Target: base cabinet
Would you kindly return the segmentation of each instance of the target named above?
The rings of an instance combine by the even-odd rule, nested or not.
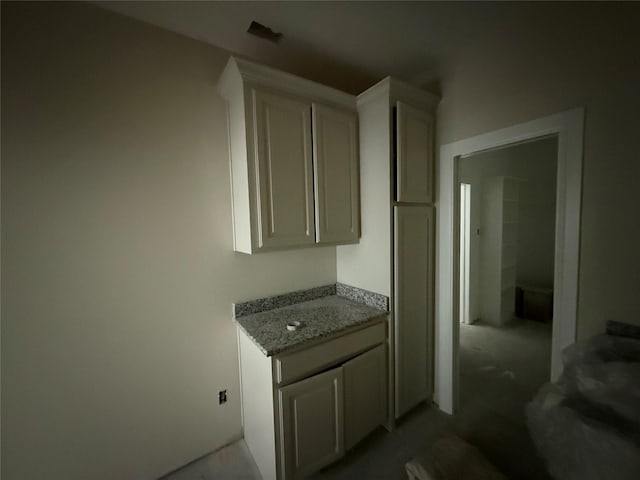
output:
[[[387,373],[386,322],[380,322],[371,326],[295,352],[267,358],[250,339],[239,329],[239,339],[244,437],[264,479],[294,479],[305,478],[337,460],[367,435],[387,420]]]

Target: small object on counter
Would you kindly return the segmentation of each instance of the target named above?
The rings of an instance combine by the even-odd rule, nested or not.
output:
[[[292,322],[288,322],[286,326],[287,330],[292,331],[294,331],[298,329],[299,326],[300,328],[301,322],[297,321],[290,321]]]

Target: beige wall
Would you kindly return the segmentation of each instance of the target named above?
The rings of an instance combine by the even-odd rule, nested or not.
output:
[[[337,278],[339,282],[355,286],[387,296],[391,295],[391,233],[390,152],[390,128],[389,124],[390,112],[388,97],[383,96],[358,107],[360,161],[361,231],[360,244],[337,246]]]
[[[640,283],[640,223],[638,219],[637,183],[640,178],[640,138],[638,134],[640,103],[640,68],[637,51],[640,35],[637,25],[637,5],[616,4],[606,8],[596,2],[575,8],[570,5],[521,5],[501,29],[488,32],[441,68],[442,99],[438,112],[439,143],[443,144],[580,106],[586,108],[582,227],[580,263],[578,337],[583,338],[602,331],[606,320],[611,319],[640,323],[636,304],[637,290]]]
[[[231,302],[328,283],[336,281],[335,247],[248,256],[232,252],[231,215],[225,109],[214,85],[229,55],[223,51],[83,4],[2,4],[2,477],[7,480],[152,479],[240,436],[241,428],[235,329],[231,317]],[[229,403],[218,407],[217,394],[220,389],[228,389]]]

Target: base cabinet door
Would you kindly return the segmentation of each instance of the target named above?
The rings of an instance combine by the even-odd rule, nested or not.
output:
[[[379,346],[351,360],[343,365],[345,413],[345,448],[348,450],[379,426],[386,422],[387,412],[387,380],[386,367],[387,361],[385,344]]]
[[[286,480],[306,477],[338,459],[344,454],[343,425],[343,371],[341,366],[279,389],[279,414],[281,438],[281,465]]]

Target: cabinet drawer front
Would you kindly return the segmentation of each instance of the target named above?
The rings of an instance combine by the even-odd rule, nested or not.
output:
[[[381,322],[358,331],[350,333],[300,351],[276,357],[275,362],[275,379],[278,385],[296,380],[340,362],[385,341],[386,335],[386,322]]]

